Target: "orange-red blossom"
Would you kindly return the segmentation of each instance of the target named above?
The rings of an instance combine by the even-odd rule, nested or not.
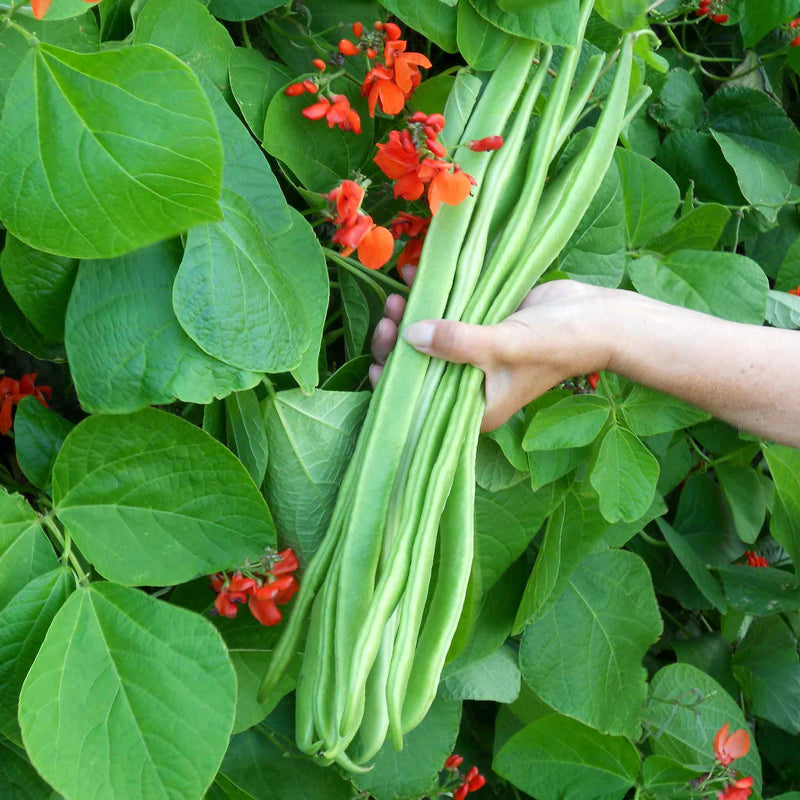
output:
[[[52,0],[30,0],[32,10],[35,18],[39,20],[43,18],[51,6]],[[99,2],[99,0],[84,0],[84,2],[91,3]]]
[[[325,196],[336,211],[332,215],[332,222],[338,228],[332,238],[333,242],[343,247],[342,254],[347,256],[357,249],[359,261],[369,269],[379,269],[391,258],[394,248],[394,240],[390,231],[384,227],[376,225],[371,216],[360,213],[360,206],[364,196],[364,188],[354,181],[346,180]]]
[[[726,766],[730,765],[735,759],[741,758],[749,752],[750,746],[750,740],[748,732],[744,729],[739,729],[730,735],[729,723],[725,723],[717,732],[715,736],[713,745],[715,758],[721,765]]]
[[[727,786],[724,791],[717,793],[717,800],[747,800],[750,796],[752,792],[753,778],[748,776],[735,781]]]
[[[5,435],[9,432],[13,424],[12,415],[13,406],[17,405],[25,396],[34,396],[45,408],[49,407],[47,401],[52,395],[51,387],[42,385],[36,386],[37,373],[30,373],[22,376],[18,381],[5,376],[0,379],[0,434]]]

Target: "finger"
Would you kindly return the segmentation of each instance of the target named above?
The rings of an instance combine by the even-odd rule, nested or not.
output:
[[[494,348],[494,329],[489,326],[474,325],[450,320],[426,320],[410,325],[403,333],[404,339],[418,350],[429,355],[457,363],[470,363],[481,367],[491,362]]]
[[[377,385],[382,373],[383,369],[382,365],[376,364],[372,364],[369,368],[368,375],[370,383],[373,389],[376,389]]]
[[[413,284],[417,273],[417,267],[407,265],[402,271],[402,279],[410,288]]]
[[[395,322],[388,318],[382,318],[376,326],[371,343],[371,352],[377,364],[381,365],[385,364],[389,354],[394,347],[397,341],[398,328]]]
[[[406,302],[404,298],[397,294],[392,294],[387,297],[384,308],[384,316],[388,318],[398,326],[400,325],[406,308]]]

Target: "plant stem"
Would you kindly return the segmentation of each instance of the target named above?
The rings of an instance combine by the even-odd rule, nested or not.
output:
[[[56,524],[52,516],[53,511],[48,514],[40,517],[39,520],[48,530],[61,548],[61,560],[63,564],[67,560],[78,577],[79,582],[83,587],[89,584],[89,579],[71,548],[71,537],[62,533]]]
[[[323,247],[323,251],[328,259],[341,266],[359,278],[373,285],[374,290],[386,300],[386,294],[376,283],[380,282],[393,291],[403,294],[408,294],[409,289],[406,285],[395,280],[378,270],[369,270],[358,262],[343,256],[327,247]]]
[[[249,49],[253,48],[247,29],[247,23],[244,19],[241,22],[241,29],[242,37],[246,47]]]
[[[643,530],[637,534],[648,544],[655,547],[663,548],[667,548],[670,546],[664,541],[658,540],[652,537]]]

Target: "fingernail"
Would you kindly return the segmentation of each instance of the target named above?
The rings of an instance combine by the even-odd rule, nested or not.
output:
[[[428,349],[432,343],[435,327],[433,322],[424,321],[415,323],[407,327],[403,332],[403,337],[409,344],[418,349]]]

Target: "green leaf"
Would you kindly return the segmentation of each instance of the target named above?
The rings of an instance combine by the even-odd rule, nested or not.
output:
[[[707,770],[714,760],[713,741],[716,732],[727,722],[732,731],[747,727],[743,712],[731,696],[712,678],[691,665],[685,664],[674,664],[662,668],[651,681],[650,698],[642,713],[642,719],[651,735],[649,740],[654,754],[670,758],[690,768],[702,771]],[[736,771],[753,777],[755,791],[761,791],[761,760],[752,734],[749,754],[736,761]]]
[[[509,418],[504,424],[485,434],[489,438],[495,441],[510,464],[520,471],[527,471],[527,456],[522,447],[522,441],[525,429],[525,416],[522,411],[518,411]]]
[[[62,361],[66,360],[63,344],[46,338],[37,330],[22,312],[13,300],[2,282],[0,282],[0,330],[4,336],[19,348],[26,351],[38,359],[43,360]]]
[[[494,492],[514,486],[525,479],[525,473],[517,469],[510,463],[499,444],[487,436],[483,436],[479,438],[476,455],[476,469],[475,481],[479,487],[488,491]]]
[[[775,491],[785,510],[786,523],[781,530],[787,534],[778,539],[794,563],[796,572],[800,567],[800,497],[800,450],[780,445],[764,445],[762,449],[775,485]]]
[[[717,478],[732,512],[737,533],[744,542],[753,544],[758,537],[764,522],[768,504],[771,499],[771,484],[764,480],[764,476],[751,467],[723,462],[715,466]]]
[[[748,204],[739,187],[735,173],[723,156],[718,145],[710,133],[690,130],[678,130],[667,135],[656,154],[656,160],[673,178],[683,192],[688,191],[690,185],[694,185],[694,195],[699,201],[741,206]]]
[[[591,449],[589,446],[580,448],[560,448],[556,450],[542,451],[532,451],[528,453],[528,467],[530,474],[532,488],[536,491],[570,472],[580,464],[588,460]]]
[[[639,756],[633,744],[621,737],[603,735],[573,719],[555,714],[550,714],[537,720],[512,737],[495,756],[492,767],[497,773],[527,793],[541,800],[580,800],[590,796],[596,800],[621,800],[631,786],[635,783],[639,768]]]
[[[307,800],[312,797],[327,800],[351,800],[353,793],[352,787],[333,770],[314,765],[310,760],[292,755],[287,757],[283,750],[257,729],[238,734],[232,738],[220,771],[221,775],[236,789],[247,794],[233,794],[237,799],[246,797],[255,800]]]
[[[457,17],[457,45],[466,62],[475,70],[492,70],[497,67],[506,51],[513,42],[513,37],[501,30],[482,18],[468,1],[458,2]]]
[[[290,69],[277,61],[267,59],[256,49],[237,47],[231,52],[228,64],[230,84],[235,99],[251,131],[259,138],[263,133],[267,109],[272,97],[292,79],[293,75]]]
[[[672,525],[677,531],[690,541],[694,549],[705,563],[710,565],[728,564],[743,554],[746,546],[739,538],[722,491],[711,474],[688,476],[679,497],[678,505]]]
[[[0,260],[3,282],[17,305],[43,336],[55,340],[63,340],[66,308],[78,266],[77,260],[53,255],[32,249],[12,236],[7,236]]]
[[[22,399],[18,406],[14,421],[16,455],[20,467],[27,478],[38,488],[45,490],[50,486],[52,468],[61,445],[74,426],[71,422],[44,407],[36,398],[30,396]]]
[[[527,0],[469,0],[480,15],[500,29],[515,35],[555,45],[571,46],[577,42],[578,30],[579,4],[577,0],[537,0],[534,4]]]
[[[237,676],[237,699],[233,733],[244,731],[261,722],[277,705],[283,697],[295,688],[303,653],[294,659],[276,687],[263,704],[257,698],[260,687],[283,629],[281,625],[270,627],[263,626],[243,608],[234,620],[217,615],[213,619],[224,639]]]
[[[784,291],[769,290],[765,316],[767,322],[772,326],[789,329],[795,329],[800,328],[800,297],[791,295]]]
[[[132,8],[135,0],[105,0],[99,7],[101,23],[101,33],[104,41],[113,40],[123,40],[132,32],[133,24]]]
[[[86,6],[81,4],[86,0],[53,0],[47,12],[47,16],[46,23],[55,20],[61,20],[82,15],[86,12]],[[20,10],[22,14],[28,14],[32,13],[29,4]]]
[[[513,634],[519,633],[534,619],[544,614],[561,594],[572,574],[581,562],[593,549],[610,527],[599,511],[595,501],[570,491],[566,495],[564,500],[549,517],[543,540],[515,620]]]
[[[56,568],[57,560],[50,544],[39,524],[37,515],[21,495],[8,493],[4,488],[0,487],[0,610],[27,584],[36,577]]]
[[[184,255],[173,288],[173,307],[183,329],[207,353],[233,366],[256,372],[281,372],[298,367],[309,344],[304,312],[284,271],[284,265],[279,264],[247,199],[233,191],[223,188],[221,202],[225,217],[223,222],[189,230]]]
[[[672,228],[647,242],[647,249],[666,254],[679,250],[710,250],[714,249],[730,218],[731,214],[729,210],[723,206],[712,203],[706,203],[695,208],[675,223]]]
[[[663,520],[657,519],[657,524],[670,548],[703,595],[723,614],[727,613],[727,604],[722,590],[711,574],[703,561],[688,541]]]
[[[457,49],[456,33],[457,25],[457,12],[455,7],[441,2],[431,3],[427,0],[380,0],[381,5],[407,25],[420,33],[424,38],[429,39],[438,46],[449,53],[455,53]]]
[[[348,271],[340,267],[338,271],[339,288],[344,315],[343,320],[346,355],[350,359],[355,358],[362,353],[366,340],[370,319],[368,302],[356,278]]]
[[[770,520],[770,532],[772,536],[784,549],[789,555],[793,562],[796,574],[800,548],[800,520],[789,511],[789,507],[780,493],[775,492],[772,498],[772,514]]]
[[[632,431],[639,436],[650,436],[684,428],[709,419],[711,415],[679,399],[641,385],[636,385],[622,404],[623,413]]]
[[[337,490],[350,459],[369,398],[369,393],[334,392],[317,390],[309,397],[297,389],[277,393],[272,399],[268,398],[262,403],[270,455],[262,491],[275,514],[275,521],[281,541],[294,549],[300,559],[306,563],[316,550],[326,531]]]
[[[647,672],[641,663],[646,651],[661,636],[662,624],[648,568],[637,555],[619,550],[608,550],[587,556],[572,574],[563,592],[545,614],[539,616],[524,632],[520,649],[520,667],[524,679],[545,702],[557,711],[607,734],[622,735],[635,740],[639,735],[639,712],[647,694]]]
[[[731,670],[732,646],[721,633],[707,632],[701,635],[690,638],[674,639],[671,644],[679,662],[686,663],[696,667],[713,678],[725,688],[731,696],[735,696],[739,690]]]
[[[523,449],[528,450],[544,450],[584,446],[591,443],[601,431],[610,413],[610,406],[605,398],[588,394],[569,397],[536,413],[523,439]]]
[[[493,493],[476,487],[475,508],[475,557],[480,571],[483,593],[488,592],[524,551],[538,531],[550,512],[554,495],[550,488],[534,493],[526,483],[521,483]]]
[[[697,778],[696,771],[689,769],[680,763],[662,756],[649,756],[644,762],[642,769],[642,776],[646,789],[658,796],[664,795],[668,797],[675,794],[686,787],[693,780]]]
[[[61,800],[60,796],[45,783],[25,756],[24,751],[16,748],[9,742],[0,740],[0,784],[4,789],[3,800]]]
[[[369,772],[353,776],[352,781],[357,788],[371,795],[377,800],[394,800],[426,794],[428,789],[434,782],[446,759],[453,751],[461,717],[461,703],[443,699],[438,695],[423,722],[403,737],[403,750],[396,753],[388,740],[372,761],[375,767]]]
[[[775,0],[765,6],[758,3],[745,2],[740,5],[743,14],[739,20],[739,25],[742,35],[744,46],[750,48],[757,44],[763,37],[775,28],[791,20],[796,14],[798,10],[796,0]]]
[[[791,189],[791,184],[777,163],[764,154],[753,150],[749,143],[741,142],[736,138],[712,129],[711,133],[726,159],[736,173],[740,189],[745,198],[770,220],[776,222],[778,209],[787,198]]]
[[[135,414],[112,417],[89,417],[76,427],[62,446],[53,470],[53,497],[58,515],[87,559],[107,578],[131,585],[170,585],[228,568],[260,556],[264,548],[275,544],[275,533],[268,509],[242,464],[226,447],[186,421],[162,411],[147,408]]]
[[[739,645],[732,661],[733,672],[744,693],[752,702],[752,713],[766,720],[795,735],[800,728],[800,657],[797,650],[797,640],[783,619],[779,615],[753,620],[744,639]]]
[[[236,683],[223,641],[210,623],[198,615],[154,599],[140,591],[108,583],[94,583],[73,593],[57,614],[21,691],[19,719],[26,748],[36,769],[60,792],[77,800],[100,796],[113,800],[144,800],[155,796],[200,797],[209,786],[224,756],[232,724]]]
[[[697,82],[689,72],[680,67],[670,70],[660,91],[656,102],[648,107],[648,114],[663,127],[670,130],[681,129],[696,129],[700,124],[704,109],[703,97]]]
[[[181,232],[193,225],[219,218],[221,146],[211,110],[196,79],[183,63],[162,49],[147,44],[84,55],[48,45],[40,45],[28,55],[10,83],[0,127],[0,151],[5,153],[6,165],[0,177],[0,219],[13,235],[32,247],[65,256],[89,258],[114,257]],[[43,103],[48,114],[36,113]],[[82,202],[74,202],[78,192]]]
[[[753,324],[763,324],[769,288],[767,277],[757,264],[747,257],[734,253],[681,250],[659,259],[649,255],[629,262],[629,274],[637,290],[650,297],[734,321]]]
[[[209,12],[220,19],[236,21],[253,19],[283,5],[283,0],[208,0]]]
[[[558,257],[557,269],[576,279],[597,285],[615,288],[620,284],[624,273],[626,242],[626,219],[619,171],[613,163],[606,173],[586,212],[572,236]]]
[[[329,128],[324,120],[311,121],[302,116],[302,109],[309,105],[308,96],[288,97],[281,91],[275,94],[268,108],[265,121],[263,147],[271,155],[283,162],[309,191],[325,193],[330,191],[340,180],[348,178],[372,156],[373,121],[358,88],[342,78],[330,84],[332,92],[346,95],[361,118],[362,132],[359,136],[335,127]]]
[[[755,615],[768,615],[800,610],[800,587],[792,574],[784,570],[773,568],[756,568],[748,566],[732,565],[717,567],[717,572],[722,581],[728,603],[736,610]]]
[[[19,694],[26,676],[43,641],[54,616],[75,588],[75,581],[71,572],[63,567],[39,576],[24,586],[0,612],[0,732],[12,740],[20,742],[21,736],[17,716]]]
[[[188,65],[193,71],[204,76],[215,85],[218,90],[225,92],[228,87],[228,60],[234,49],[234,44],[225,27],[216,21],[202,3],[197,0],[149,0],[137,17],[133,40],[134,44],[153,44],[172,52]]]
[[[617,27],[626,30],[635,24],[640,24],[648,7],[646,0],[598,0],[595,6],[597,13]]]
[[[186,402],[207,403],[230,392],[250,388],[260,381],[260,374],[235,368],[207,354],[181,328],[172,306],[173,286],[183,252],[179,240],[169,240],[113,260],[94,260],[81,263],[67,314],[66,341],[72,375],[81,404],[89,412],[128,413],[150,405],[172,403],[176,398]]]
[[[520,689],[520,671],[515,650],[506,645],[461,669],[451,673],[443,680],[442,695],[444,699],[491,701],[501,703],[510,703],[517,699]]]
[[[248,390],[231,394],[225,399],[227,444],[244,465],[256,486],[260,486],[263,481],[268,461],[268,445],[263,416],[255,391]]]
[[[603,437],[594,467],[590,476],[591,485],[599,495],[601,512],[606,519],[612,522],[619,520],[632,521],[643,515],[652,502],[659,474],[658,461],[642,442],[629,430],[615,425]]]
[[[680,192],[675,182],[669,174],[647,158],[636,153],[618,148],[615,153],[614,159],[620,172],[625,211],[625,216],[628,244],[633,247],[641,245],[671,225],[680,201]]]

